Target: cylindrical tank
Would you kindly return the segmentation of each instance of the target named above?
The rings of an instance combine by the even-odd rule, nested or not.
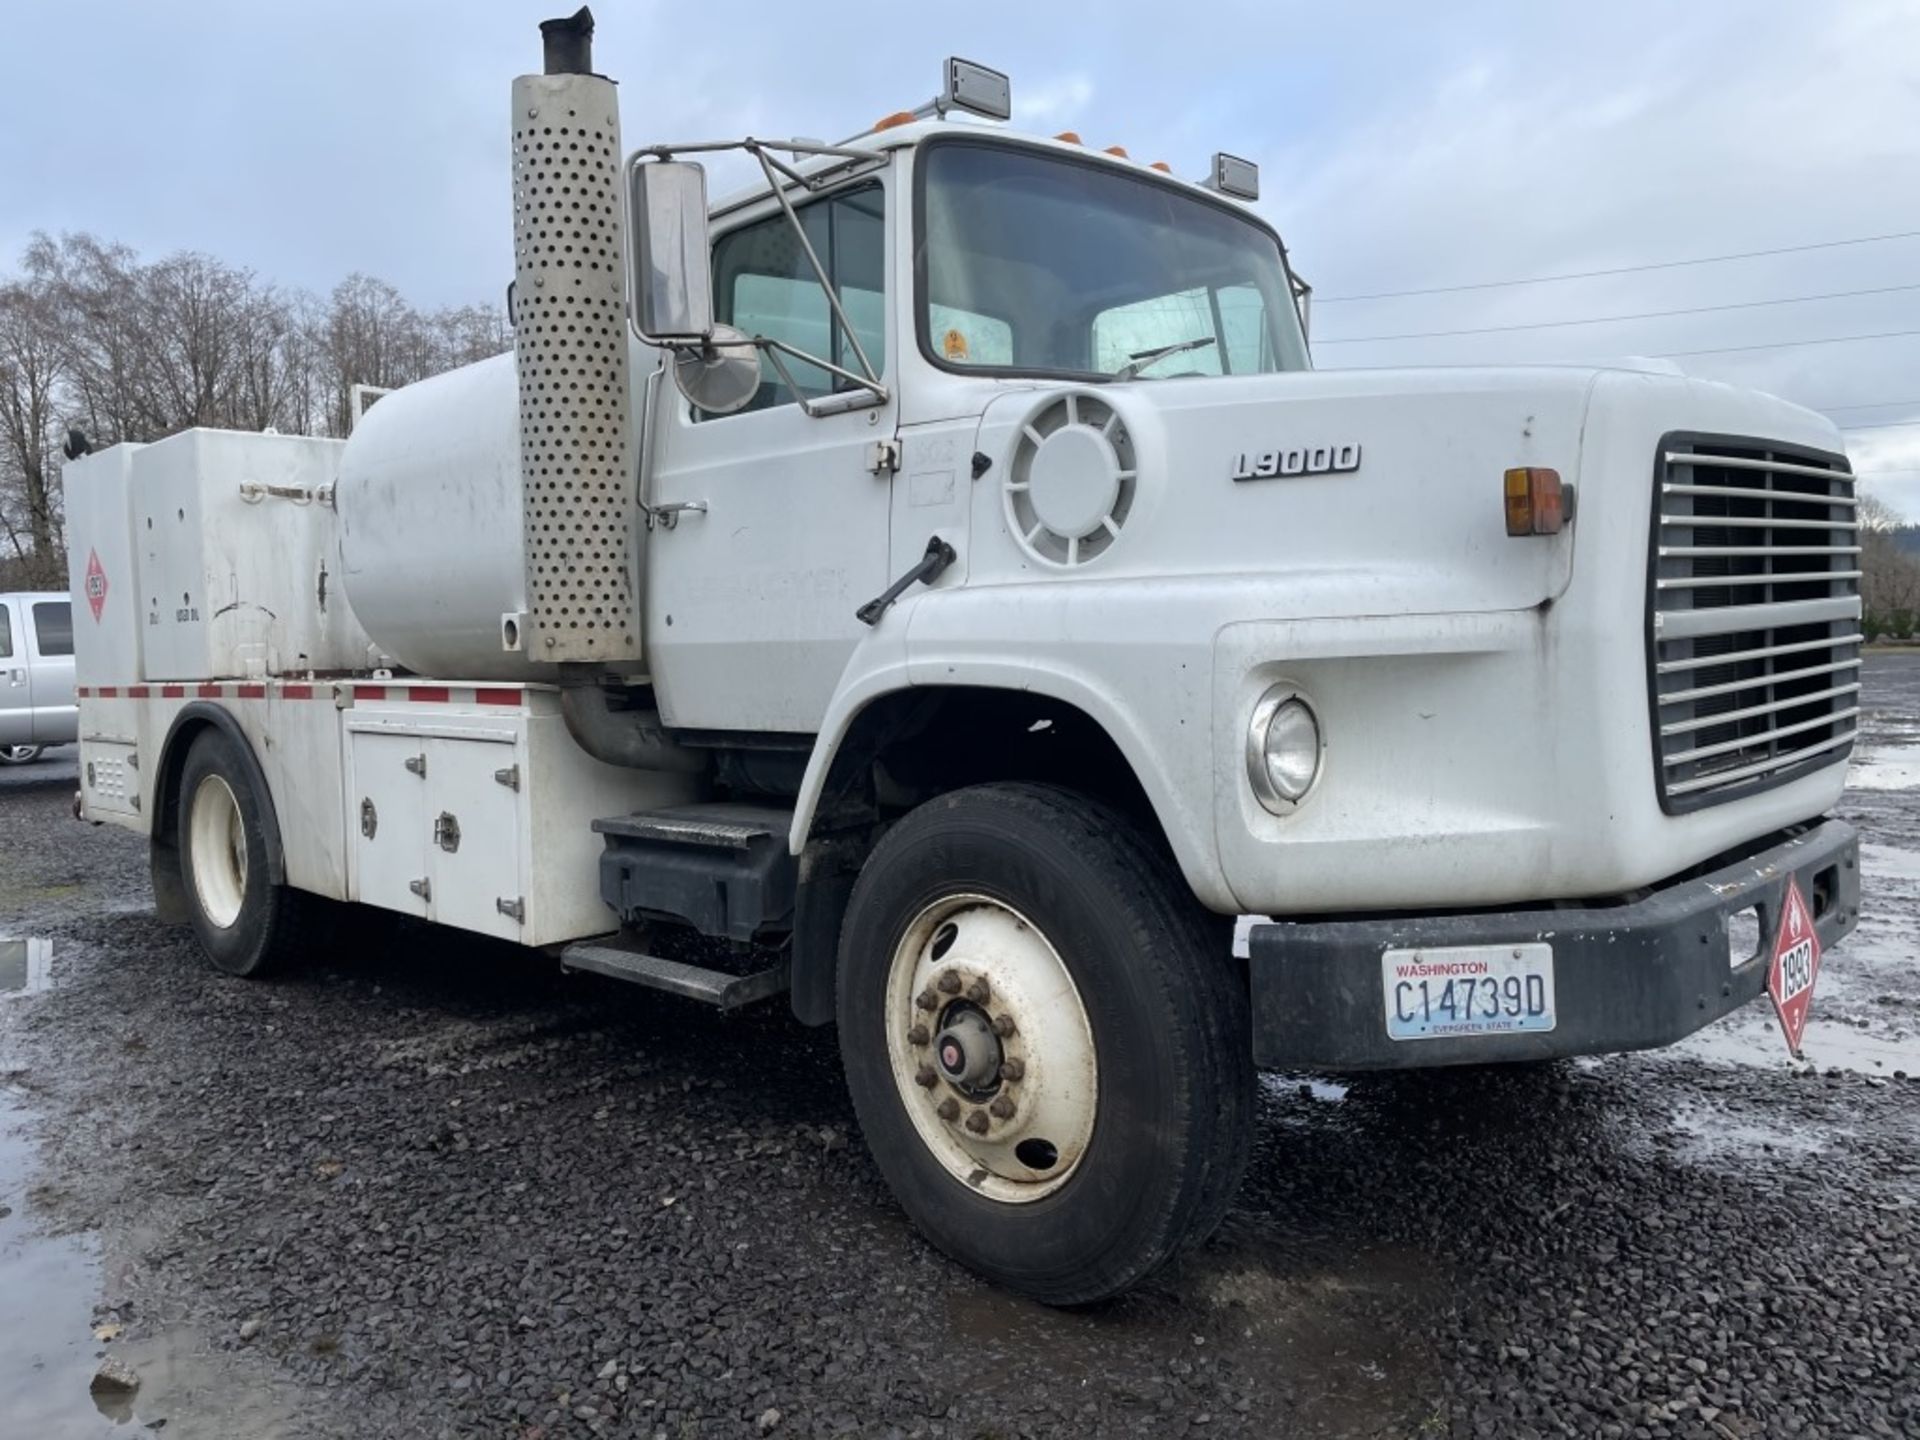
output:
[[[405,387],[378,400],[361,418],[344,447],[335,492],[344,588],[356,616],[379,648],[407,669],[433,676],[509,680],[553,679],[558,667],[535,662],[525,648],[509,649],[504,618],[526,614],[518,378],[513,354],[502,354]]]

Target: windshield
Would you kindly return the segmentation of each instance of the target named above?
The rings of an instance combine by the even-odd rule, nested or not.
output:
[[[950,367],[1080,376],[1170,376],[1265,373],[1307,368],[1306,352],[1278,243],[1270,232],[1228,208],[1153,180],[1051,154],[994,144],[935,141],[922,151],[919,316],[921,342],[931,358]]]

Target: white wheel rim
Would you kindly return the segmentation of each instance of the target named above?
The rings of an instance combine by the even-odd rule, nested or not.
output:
[[[997,899],[969,893],[947,897],[924,909],[906,929],[890,964],[885,1009],[889,1059],[899,1096],[924,1144],[950,1174],[987,1198],[1007,1203],[1031,1203],[1059,1189],[1074,1174],[1092,1137],[1099,1098],[1096,1054],[1088,1015],[1071,975],[1047,937],[1023,915]]]
[[[237,921],[244,899],[248,870],[247,847],[243,818],[233,791],[222,777],[209,774],[200,780],[192,796],[189,827],[190,865],[194,887],[202,912],[217,928],[229,928]]]

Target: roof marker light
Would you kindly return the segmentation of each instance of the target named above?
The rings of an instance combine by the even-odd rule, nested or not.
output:
[[[1155,161],[1150,164],[1149,168],[1153,169],[1160,172],[1170,174],[1172,173],[1171,167],[1167,162],[1161,161]]]
[[[1053,138],[1057,141],[1075,145],[1079,145],[1083,143],[1081,136],[1076,132],[1069,130],[1057,133]]]
[[[905,110],[892,113],[876,121],[872,127],[872,131],[877,133],[883,131],[913,122],[917,118],[914,112]]]
[[[1212,173],[1205,183],[1207,187],[1223,194],[1249,201],[1258,200],[1259,182],[1258,166],[1250,161],[1221,152],[1213,157]]]
[[[1103,153],[1120,158],[1130,158],[1126,149],[1123,146],[1115,145],[1106,148]]]

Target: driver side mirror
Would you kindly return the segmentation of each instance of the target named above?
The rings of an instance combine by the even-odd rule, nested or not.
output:
[[[629,169],[629,288],[635,326],[642,338],[654,343],[691,344],[708,342],[713,333],[708,216],[704,170],[699,163],[661,160],[632,163]]]

